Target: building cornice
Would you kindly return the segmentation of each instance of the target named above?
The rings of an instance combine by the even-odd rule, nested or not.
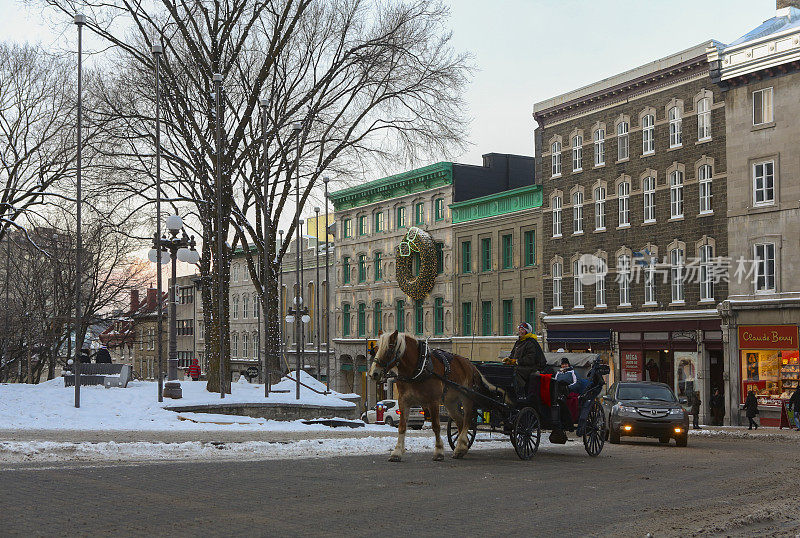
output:
[[[707,58],[711,68],[710,73],[715,82],[723,82],[729,85],[738,85],[754,79],[759,80],[763,78],[780,75],[800,68],[800,28],[789,28],[789,29],[729,47],[721,46],[710,46],[707,50]]]
[[[528,209],[538,208],[542,206],[542,185],[531,185],[456,203],[450,204],[452,223],[456,224],[486,218],[498,216]]]
[[[331,193],[330,198],[336,211],[344,210],[369,204],[442,186],[452,184],[453,168],[453,162],[440,162],[435,164],[386,177],[357,186],[344,189]]]
[[[543,316],[543,320],[546,324],[550,323],[554,324],[565,323],[593,323],[626,322],[666,321],[690,319],[694,320],[699,319],[719,319],[720,315],[716,309],[704,309],[702,310],[649,311],[597,314],[571,314],[557,315],[547,314]]]

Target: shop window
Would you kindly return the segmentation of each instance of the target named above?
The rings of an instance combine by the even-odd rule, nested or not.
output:
[[[787,400],[797,388],[800,378],[800,363],[798,357],[797,325],[767,326],[739,326],[738,335],[740,353],[742,386],[740,402],[744,402],[748,392],[752,390],[755,394],[761,405],[780,405],[782,400]]]

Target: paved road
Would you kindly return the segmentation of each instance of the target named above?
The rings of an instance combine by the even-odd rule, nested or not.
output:
[[[0,530],[3,535],[232,535],[347,536],[420,535],[544,536],[565,535],[683,536],[693,534],[795,536],[800,530],[800,489],[796,484],[800,471],[797,441],[693,437],[688,448],[664,447],[648,441],[606,447],[599,458],[588,458],[580,446],[548,447],[529,462],[519,461],[512,450],[473,451],[462,461],[431,462],[429,453],[407,454],[404,463],[390,464],[382,457],[345,457],[283,461],[148,463],[109,466],[94,464],[60,465],[23,465],[0,472]]]

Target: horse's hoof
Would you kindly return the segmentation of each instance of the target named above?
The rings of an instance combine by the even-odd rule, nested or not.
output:
[[[459,452],[457,451],[453,453],[453,459],[462,459],[466,452]]]
[[[441,453],[434,455],[433,460],[434,461],[443,461],[444,459],[444,455]]]
[[[401,461],[401,457],[399,455],[395,455],[393,454],[389,457],[388,461],[393,462],[399,462]]]

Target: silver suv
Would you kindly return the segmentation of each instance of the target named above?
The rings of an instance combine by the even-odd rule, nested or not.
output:
[[[679,447],[687,446],[689,417],[667,384],[651,382],[618,382],[611,386],[606,395],[602,397],[602,405],[608,418],[608,440],[613,444],[619,443],[622,436],[629,436],[658,438],[662,444],[667,444],[673,437]]]

